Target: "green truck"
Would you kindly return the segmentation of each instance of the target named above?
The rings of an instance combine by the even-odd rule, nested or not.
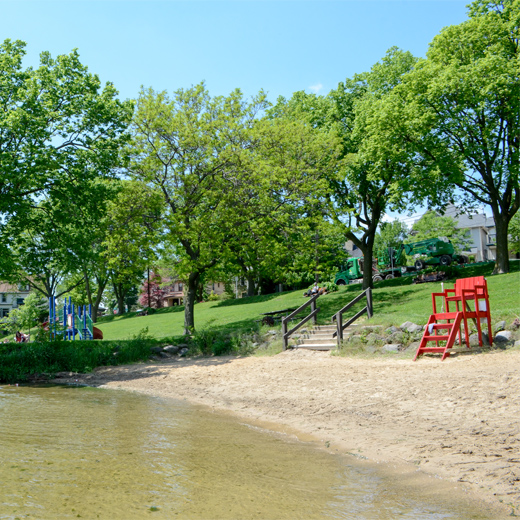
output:
[[[428,266],[447,266],[454,262],[461,264],[469,262],[465,255],[457,255],[450,241],[445,238],[434,238],[413,243],[402,244],[397,248],[389,248],[378,253],[372,264],[372,278],[374,282],[402,276],[404,273],[420,271]],[[363,277],[363,257],[357,258],[348,258],[346,266],[336,274],[335,281],[336,285],[346,285],[353,282],[360,281]],[[415,257],[414,266],[409,268],[405,266],[406,255]]]

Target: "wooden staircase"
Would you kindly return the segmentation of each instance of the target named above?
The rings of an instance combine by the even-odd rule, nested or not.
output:
[[[319,325],[301,334],[296,343],[296,344],[289,345],[289,348],[298,349],[303,349],[325,351],[337,349],[338,346],[336,337],[332,335],[337,331],[337,325]],[[345,330],[345,337],[350,336],[350,330]]]
[[[446,312],[444,313],[436,313],[431,315],[426,326],[420,343],[415,356],[414,361],[421,355],[425,353],[442,353],[441,361],[450,355],[450,351],[454,344],[458,333],[459,336],[459,344],[462,344],[461,333],[461,323],[463,319],[463,312]],[[435,346],[427,346],[430,342],[435,342]],[[447,331],[443,334],[438,334],[442,331]]]

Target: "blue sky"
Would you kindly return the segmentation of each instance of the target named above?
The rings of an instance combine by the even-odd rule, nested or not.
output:
[[[45,50],[56,56],[78,48],[82,62],[104,82],[112,81],[123,98],[137,98],[141,85],[171,92],[205,81],[211,95],[225,95],[238,87],[249,97],[264,89],[273,103],[280,94],[287,97],[300,90],[325,94],[346,78],[365,71],[382,58],[390,47],[397,46],[420,57],[425,56],[430,42],[443,27],[460,23],[467,18],[467,0],[285,0],[279,1],[257,0],[196,0],[188,1],[166,0],[77,0],[59,1],[37,0],[0,0],[0,39],[24,40],[27,44],[26,66],[37,66],[39,53]],[[398,217],[410,225],[415,218],[391,213],[390,218]]]
[[[141,85],[169,91],[189,87],[204,80],[211,94],[220,95],[239,87],[246,95],[253,95],[263,88],[272,102],[280,95],[290,97],[293,92],[300,90],[325,94],[348,76],[367,70],[384,55],[387,49],[394,45],[423,57],[431,40],[442,28],[466,20],[466,0],[344,0],[340,1],[292,0],[278,1],[246,0],[224,1],[156,1],[152,0],[120,1],[48,1],[0,0],[0,37],[27,41],[27,65],[37,65],[39,52],[47,49],[54,56],[78,49],[83,63],[103,81],[112,81],[123,98],[136,98]]]

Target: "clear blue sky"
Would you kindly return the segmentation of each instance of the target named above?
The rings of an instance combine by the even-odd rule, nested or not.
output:
[[[221,1],[156,1],[152,0],[120,1],[48,1],[0,0],[0,37],[27,41],[27,65],[37,65],[39,52],[47,49],[54,56],[78,48],[82,62],[103,81],[112,81],[123,98],[136,98],[141,85],[171,91],[205,81],[212,95],[226,94],[238,87],[248,96],[265,89],[271,102],[281,95],[288,97],[294,92],[300,90],[325,94],[347,77],[367,70],[383,57],[388,47],[397,46],[418,56],[424,56],[431,40],[442,28],[465,21],[467,0],[350,0],[336,1],[296,0],[274,1],[249,0]]]

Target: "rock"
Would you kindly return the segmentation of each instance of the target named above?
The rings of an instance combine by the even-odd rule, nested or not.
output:
[[[516,348],[520,348],[520,340],[516,340],[514,344],[515,349]]]
[[[277,334],[277,331],[271,329],[271,330],[268,331],[268,334],[275,335]]]
[[[399,330],[387,337],[388,344],[389,343],[402,343],[404,340],[404,332],[403,332]]]
[[[415,342],[411,342],[407,347],[403,348],[403,350],[409,350],[415,352],[418,348],[420,344],[420,341],[413,341]]]
[[[402,349],[402,347],[403,345],[399,343],[394,343],[390,344],[387,344],[383,345],[382,350],[385,352],[397,352]]]
[[[510,328],[513,330],[516,330],[520,328],[520,318],[515,318],[511,324]]]
[[[416,324],[414,323],[413,323],[405,330],[408,331],[410,333],[422,332],[422,331],[424,327]]]
[[[369,344],[373,344],[380,341],[383,341],[385,338],[375,333],[371,332],[366,337],[366,342]]]
[[[384,334],[390,335],[398,331],[400,329],[396,328],[398,327],[392,326],[388,328],[384,331],[386,333]]]
[[[155,347],[150,347],[150,351],[155,354],[158,354],[162,352],[163,348],[159,346],[153,346]]]
[[[405,321],[400,327],[401,330],[403,331],[407,330],[409,326],[414,325],[412,322],[409,321]]]
[[[184,357],[186,356],[189,350],[189,349],[185,347],[181,349],[179,353],[179,356]]]
[[[504,331],[506,330],[498,332],[495,336],[494,341],[494,342],[499,343],[505,343],[509,342],[512,338],[512,332],[510,331]]]
[[[163,346],[163,351],[173,355],[178,354],[181,349],[182,348],[187,348],[186,346],[182,347],[180,345],[168,345],[164,347]]]
[[[498,332],[505,330],[506,326],[506,322],[502,320],[495,325],[495,329],[494,330],[495,334]]]
[[[472,347],[478,347],[479,345],[478,335],[477,333],[473,333],[472,335],[471,333],[469,340],[471,348]],[[489,338],[487,334],[483,332],[482,334],[482,338],[483,346],[489,346]],[[464,341],[464,337],[463,335],[463,339]]]

